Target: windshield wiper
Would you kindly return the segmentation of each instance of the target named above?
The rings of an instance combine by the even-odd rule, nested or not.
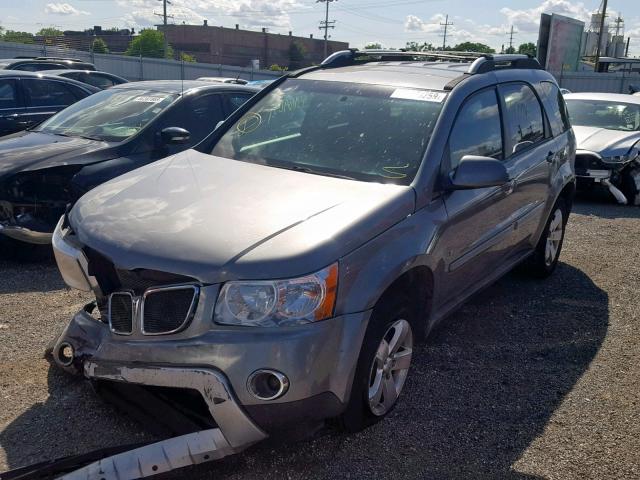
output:
[[[102,141],[101,139],[93,137],[82,135],[76,134],[72,134],[57,132],[51,132],[43,131],[43,133],[51,133],[58,136],[61,136],[73,138],[81,138],[89,140],[98,141]]]
[[[354,177],[346,175],[330,172],[318,170],[315,170],[311,168],[298,165],[285,166],[273,165],[278,167],[301,172],[332,177],[352,180],[356,180]]]

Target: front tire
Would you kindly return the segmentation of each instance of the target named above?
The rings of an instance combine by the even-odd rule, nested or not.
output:
[[[568,210],[565,202],[563,198],[559,198],[556,202],[546,223],[545,228],[533,254],[524,263],[524,271],[533,276],[539,278],[545,278],[551,275],[556,268],[563,244],[565,229],[568,218]]]
[[[350,432],[357,432],[379,421],[391,412],[395,406],[404,386],[412,359],[414,340],[413,326],[417,317],[405,298],[400,296],[386,300],[374,309],[363,343],[355,372],[350,399],[346,409],[339,419],[340,426]]]

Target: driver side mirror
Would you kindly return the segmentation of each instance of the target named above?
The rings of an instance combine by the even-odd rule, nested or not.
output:
[[[184,144],[188,142],[190,138],[190,133],[185,129],[178,127],[167,127],[160,132],[160,136],[164,144],[170,145],[175,144]]]
[[[502,161],[489,157],[470,155],[466,155],[462,157],[456,170],[451,173],[449,179],[449,189],[453,190],[476,189],[503,185],[509,181],[508,173]]]

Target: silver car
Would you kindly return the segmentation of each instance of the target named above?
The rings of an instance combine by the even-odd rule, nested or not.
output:
[[[577,139],[576,170],[579,188],[590,188],[600,185],[608,189],[619,203],[624,204],[640,205],[640,97],[624,94],[600,93],[573,93],[564,96],[569,110],[574,131]]]
[[[246,103],[196,147],[103,184],[81,198],[57,226],[53,242],[60,270],[69,286],[94,292],[97,299],[75,315],[52,351],[59,366],[95,381],[198,391],[232,451],[237,451],[283,427],[334,418],[349,431],[359,430],[383,418],[394,408],[410,371],[414,344],[465,300],[524,261],[528,272],[541,278],[552,273],[558,261],[575,188],[574,162],[575,142],[558,84],[536,61],[520,55],[483,56],[472,62],[451,62],[455,56],[421,53],[344,51],[329,57],[323,64],[279,78]]]

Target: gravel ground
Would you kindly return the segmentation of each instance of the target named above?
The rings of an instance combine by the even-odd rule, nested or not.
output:
[[[640,209],[582,199],[573,210],[558,271],[542,283],[512,272],[442,323],[415,353],[415,362],[399,405],[386,420],[357,435],[345,435],[327,428],[312,439],[294,444],[265,443],[217,463],[200,466],[162,478],[232,479],[299,478],[581,478],[640,478],[640,296]],[[96,398],[86,383],[49,368],[41,352],[89,296],[65,288],[50,258],[31,263],[13,260],[0,258],[0,471],[39,461],[108,446],[147,440],[152,436]]]

